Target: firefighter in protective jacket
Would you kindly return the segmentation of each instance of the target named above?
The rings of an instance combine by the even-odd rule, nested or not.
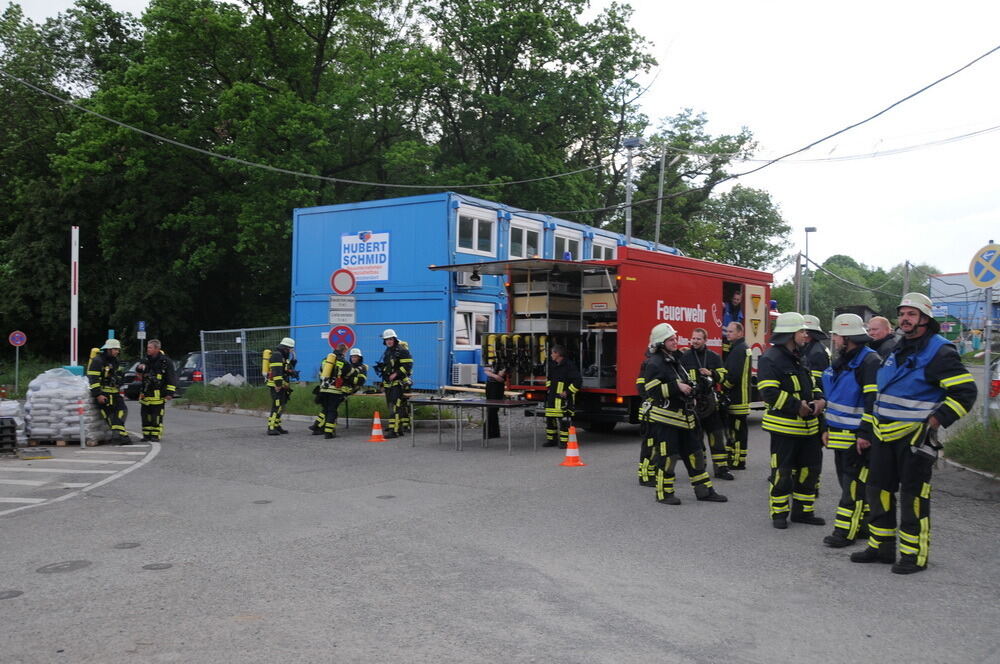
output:
[[[744,328],[741,322],[731,321],[726,328],[726,335],[730,344],[730,349],[725,361],[725,376],[722,384],[730,439],[732,445],[730,449],[730,470],[745,470],[748,450],[748,434],[747,421],[750,410],[750,387],[752,352],[746,345]]]
[[[561,448],[567,448],[569,437],[569,429],[574,414],[575,398],[582,385],[582,375],[573,361],[567,357],[565,348],[560,345],[553,345],[550,350],[550,360],[548,364],[546,381],[547,395],[545,411],[546,423],[546,441],[543,445],[549,447],[557,445]]]
[[[119,393],[119,363],[117,359],[121,349],[120,341],[116,339],[107,339],[99,352],[93,355],[88,366],[87,373],[91,395],[112,432],[112,442],[125,445],[132,443],[125,429],[126,413],[123,398]]]
[[[386,432],[386,438],[395,438],[409,431],[411,426],[409,404],[405,394],[412,382],[414,361],[406,343],[399,340],[394,329],[385,329],[382,334],[383,342],[386,348],[381,361],[381,372],[387,407],[388,419],[390,430]]]
[[[146,344],[146,356],[136,368],[137,376],[141,378],[140,409],[142,425],[143,441],[158,442],[163,434],[163,423],[165,402],[175,397],[177,386],[176,370],[172,361],[162,350],[161,341],[153,339]]]
[[[878,371],[875,415],[877,422],[876,437],[871,446],[868,497],[870,507],[868,547],[851,555],[851,561],[861,563],[876,562],[893,563],[892,572],[899,574],[916,573],[926,568],[929,553],[931,474],[940,446],[937,440],[938,428],[949,426],[969,412],[978,396],[975,381],[962,362],[956,348],[939,334],[940,326],[934,317],[931,299],[922,293],[907,293],[897,308],[898,326],[904,335]],[[899,495],[899,526],[897,532],[896,491]],[[900,559],[894,559],[898,532]]]
[[[316,395],[316,400],[321,409],[310,429],[314,435],[324,435],[325,440],[336,437],[336,427],[339,407],[347,395],[344,391],[345,381],[349,373],[348,365],[345,356],[347,349],[346,344],[339,344],[336,350],[326,356],[321,364],[320,377],[320,383],[314,391]]]
[[[644,374],[649,359],[656,350],[651,346],[646,349],[636,382],[637,394],[643,398],[638,411],[640,442],[640,458],[638,466],[638,474],[639,484],[643,486],[656,487],[656,460],[655,451],[656,447],[650,431],[649,422],[649,414],[652,404],[651,399],[646,395]]]
[[[832,534],[824,538],[824,544],[835,549],[850,545],[867,529],[863,523],[867,510],[865,496],[870,442],[874,439],[876,386],[876,375],[881,363],[878,353],[867,345],[872,339],[866,332],[861,316],[848,313],[836,316],[833,326],[833,342],[838,352],[832,364],[823,373],[822,383],[827,402],[825,417],[826,430],[822,434],[824,446],[834,450],[836,469],[841,492]]]
[[[270,389],[271,408],[268,420],[267,434],[273,436],[288,433],[281,425],[282,413],[291,393],[291,389],[289,381],[292,364],[292,354],[295,344],[293,339],[287,337],[282,339],[278,346],[269,352],[268,365],[268,371],[266,384]]]
[[[825,520],[813,514],[822,464],[822,451],[818,419],[826,405],[820,387],[803,361],[801,349],[809,339],[804,317],[796,312],[785,312],[776,319],[770,347],[761,357],[758,364],[758,385],[761,396],[766,405],[762,428],[770,433],[770,513],[773,527],[787,529],[790,512],[792,521],[814,525],[825,525]]]
[[[681,354],[681,364],[687,372],[690,382],[696,386],[696,413],[699,425],[698,432],[699,439],[703,431],[708,441],[715,478],[730,480],[735,479],[728,469],[729,453],[726,448],[726,434],[717,396],[716,387],[722,383],[726,376],[721,357],[707,348],[707,331],[703,328],[695,328],[691,336],[691,347]]]
[[[697,499],[703,501],[726,502],[727,498],[714,490],[706,468],[703,446],[696,434],[697,422],[694,410],[694,388],[680,362],[680,354],[677,350],[677,333],[669,323],[660,323],[652,328],[649,341],[654,350],[647,363],[643,374],[645,393],[652,403],[649,413],[649,429],[655,445],[658,462],[656,481],[657,500],[664,504],[677,505],[681,503],[674,490],[675,467],[678,460],[682,460],[686,468]]]

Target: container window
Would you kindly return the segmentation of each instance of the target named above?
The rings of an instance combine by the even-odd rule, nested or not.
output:
[[[530,230],[512,225],[510,235],[510,258],[529,258],[539,255],[539,232],[535,230]]]
[[[458,222],[458,249],[473,253],[491,256],[495,255],[495,221],[468,215],[459,215]]]
[[[483,347],[484,337],[493,331],[494,308],[492,304],[468,302],[457,302],[454,317],[454,347],[467,349]]]

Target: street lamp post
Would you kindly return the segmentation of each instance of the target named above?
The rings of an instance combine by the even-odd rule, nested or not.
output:
[[[633,171],[633,149],[640,148],[646,143],[641,137],[624,138],[623,144],[628,153],[628,160],[626,180],[625,236],[627,245],[631,243],[632,231],[632,193]]]
[[[807,271],[804,275],[804,309],[803,313],[808,314],[809,312],[809,295],[811,280],[811,269],[809,265],[809,233],[818,231],[816,227],[805,227],[805,253],[806,269]]]

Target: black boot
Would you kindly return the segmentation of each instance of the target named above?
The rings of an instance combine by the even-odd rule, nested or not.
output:
[[[279,426],[276,430],[280,433],[278,434],[286,434],[291,433],[283,428],[284,427]]]
[[[791,521],[797,523],[801,523],[811,525],[816,525],[821,526],[826,524],[825,519],[817,516],[811,512],[801,512],[803,513],[792,514]]]
[[[281,436],[280,432],[276,429],[268,429],[267,431],[267,435],[270,436]]]
[[[640,478],[639,482],[640,486],[649,487],[654,487],[656,486],[656,482],[654,479],[642,480]]]
[[[666,493],[662,499],[658,499],[658,502],[662,504],[673,505],[681,505],[681,500],[672,493]]]
[[[778,529],[787,529],[788,525],[787,518],[783,516],[774,517],[772,520],[772,524],[773,528]]]
[[[903,575],[916,573],[926,569],[926,565],[918,565],[916,562],[916,555],[910,554],[905,554],[900,556],[899,562],[892,565],[891,572],[895,574],[899,574]]]
[[[696,497],[698,501],[717,502],[721,503],[724,502],[728,502],[728,498],[725,496],[716,492],[714,488],[709,487],[707,491],[702,491],[700,492],[696,490]]]
[[[334,432],[327,432],[325,433],[324,434],[324,439],[332,439],[336,437],[336,433]]]
[[[893,564],[895,561],[895,553],[893,549],[877,549],[867,546],[864,550],[852,553],[850,557],[851,562],[858,563],[873,563],[877,562],[885,564]]]
[[[823,543],[827,546],[833,548],[841,548],[849,546],[855,543],[856,540],[850,539],[845,536],[839,530],[823,538]]]
[[[727,467],[723,466],[715,469],[714,473],[714,477],[720,479],[729,480],[733,480],[736,478],[732,474]]]

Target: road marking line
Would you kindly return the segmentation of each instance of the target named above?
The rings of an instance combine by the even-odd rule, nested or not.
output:
[[[32,480],[10,479],[0,479],[0,485],[6,485],[29,486],[36,487],[49,486],[61,488],[80,488],[88,486],[91,483],[78,483],[54,482],[47,480]]]
[[[98,464],[121,465],[132,465],[133,461],[112,460],[96,459],[82,459],[60,458],[55,457],[51,459],[46,459],[46,461],[71,463],[86,464]]]
[[[74,473],[91,474],[98,474],[115,473],[98,482],[44,502],[30,505],[25,505],[0,512],[1,516],[29,509],[41,505],[47,505],[67,500],[83,493],[102,486],[133,471],[149,462],[159,454],[161,447],[159,443],[152,443],[150,453],[143,459],[131,466],[114,473],[114,471],[90,471],[86,470],[80,471],[55,471],[62,474]],[[34,472],[47,472],[43,469],[36,469],[26,468],[16,470]],[[148,445],[140,445],[144,447]]]
[[[111,470],[80,470],[68,468],[5,468],[2,472],[28,472],[47,473],[59,475],[68,474],[113,474],[117,471]]]
[[[14,498],[0,497],[0,503],[7,503],[30,504],[37,504],[43,502],[49,499],[41,498]]]
[[[100,454],[109,455],[130,455],[143,456],[149,452],[137,452],[122,451],[118,452],[110,451],[84,450],[81,450],[76,452],[77,454],[94,455],[92,454],[102,455]]]

